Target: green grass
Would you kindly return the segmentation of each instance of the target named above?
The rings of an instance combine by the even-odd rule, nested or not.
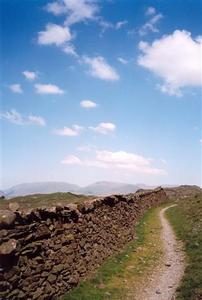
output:
[[[59,299],[66,300],[101,300],[106,299],[115,300],[124,300],[129,292],[135,293],[135,288],[137,288],[144,284],[145,274],[151,271],[154,265],[158,264],[160,258],[162,254],[162,246],[159,242],[159,236],[161,228],[158,215],[160,208],[155,208],[146,213],[139,223],[136,227],[136,231],[137,239],[129,243],[121,253],[106,260],[103,264],[90,278],[85,281],[81,282],[78,286]]]
[[[194,197],[185,198],[178,201],[178,206],[172,208],[167,211],[167,215],[179,239],[184,242],[185,251],[187,259],[187,264],[184,276],[180,286],[177,292],[177,299],[184,300],[195,300],[202,299],[202,194]]]
[[[9,207],[9,203],[18,203],[19,207],[20,210],[24,210],[38,208],[47,208],[55,206],[59,204],[63,205],[67,205],[71,203],[79,203],[79,202],[94,198],[93,196],[89,196],[73,194],[73,193],[68,192],[66,193],[62,193],[42,194],[38,194],[19,197],[14,198],[9,200],[3,199],[0,200],[0,209],[8,209]]]

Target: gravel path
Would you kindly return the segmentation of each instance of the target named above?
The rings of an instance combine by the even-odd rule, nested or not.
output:
[[[154,270],[153,275],[145,280],[144,290],[141,293],[141,295],[134,295],[134,300],[174,300],[175,298],[174,294],[178,286],[183,274],[184,270],[184,258],[181,245],[176,239],[175,235],[171,227],[164,214],[166,210],[173,206],[173,205],[161,210],[159,215],[162,227],[161,237],[163,241],[164,252],[164,256],[162,261],[159,265],[157,269]]]

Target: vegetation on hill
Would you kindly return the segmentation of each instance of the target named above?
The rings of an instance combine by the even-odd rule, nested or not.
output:
[[[187,265],[183,279],[181,285],[178,290],[177,299],[182,300],[197,300],[202,299],[202,194],[197,195],[183,199],[178,200],[178,205],[168,210],[167,215],[179,239],[183,241],[185,246],[185,250],[187,257]]]
[[[43,194],[38,194],[19,197],[13,198],[9,200],[1,199],[0,202],[0,209],[7,209],[9,208],[9,204],[16,203],[19,205],[19,210],[23,210],[22,211],[30,209],[39,208],[47,208],[52,207],[58,205],[67,205],[71,203],[78,203],[94,197],[91,196],[79,195],[68,192],[69,193],[63,193]]]
[[[199,194],[198,195],[202,193],[202,189],[198,186],[194,185],[179,185],[181,186],[173,187],[168,187],[164,188],[166,192],[166,193],[171,199],[176,198],[184,198],[188,197]]]

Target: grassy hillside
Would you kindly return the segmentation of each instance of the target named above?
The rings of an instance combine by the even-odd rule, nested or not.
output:
[[[199,194],[201,194],[202,193],[202,189],[198,186],[194,185],[180,185],[182,186],[174,187],[169,187],[165,188],[166,193],[171,199],[174,198],[184,198]]]
[[[197,300],[202,299],[202,194],[186,198],[178,201],[178,206],[171,208],[167,213],[167,215],[176,232],[177,236],[184,242],[186,255],[187,255],[187,265],[183,279],[177,295],[177,299],[182,300]]]
[[[71,193],[67,192],[69,193],[63,193],[43,194],[38,194],[25,196],[21,197],[17,197],[9,200],[1,199],[0,200],[0,209],[5,209],[9,208],[9,204],[13,203],[17,203],[19,205],[19,209],[21,210],[25,210],[33,208],[48,208],[57,205],[61,204],[62,205],[66,205],[70,203],[78,203],[87,200],[94,197],[91,196],[91,197],[83,195],[79,195]]]

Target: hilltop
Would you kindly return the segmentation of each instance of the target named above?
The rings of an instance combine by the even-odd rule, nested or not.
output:
[[[170,187],[164,188],[166,192],[167,195],[171,198],[177,197],[178,198],[185,197],[189,197],[195,195],[200,194],[202,193],[202,189],[198,186],[194,185],[183,185],[176,187],[172,188]]]
[[[78,203],[87,200],[93,196],[91,196],[79,195],[68,192],[66,193],[62,193],[42,194],[38,194],[23,196],[16,197],[8,200],[2,199],[0,202],[0,209],[7,209],[13,205],[16,206],[16,202],[20,210],[27,210],[35,208],[49,208],[57,205],[61,205],[63,206],[67,205],[71,203]]]

